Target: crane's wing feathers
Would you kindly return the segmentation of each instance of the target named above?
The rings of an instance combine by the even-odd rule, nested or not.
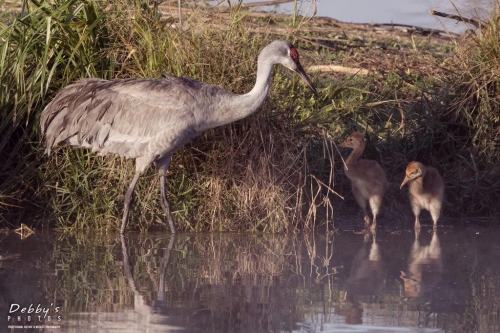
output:
[[[216,87],[185,78],[170,77],[166,79],[130,79],[111,81],[96,79],[84,79],[70,85],[59,92],[41,113],[41,128],[46,137],[47,146],[46,151],[49,155],[51,149],[61,142],[66,141],[73,145],[90,149],[102,155],[110,153],[135,158],[147,153],[160,155],[170,150],[176,150],[199,133],[198,128],[200,122],[196,120],[197,115],[196,110],[203,110],[207,108],[201,102],[205,98],[220,95],[224,91]]]

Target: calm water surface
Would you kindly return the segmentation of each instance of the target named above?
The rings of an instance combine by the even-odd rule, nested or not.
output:
[[[52,232],[38,233],[23,240],[15,233],[0,235],[0,332],[22,332],[22,328],[11,330],[8,325],[45,325],[44,332],[500,332],[500,228],[470,228],[456,226],[440,228],[437,234],[431,234],[426,227],[418,236],[411,230],[393,232],[380,230],[376,236],[344,231],[328,234],[267,235],[223,234],[180,234],[174,238],[164,234],[129,234],[123,239],[118,235],[87,234],[74,237]]]
[[[461,32],[468,28],[465,24],[452,20],[437,17],[429,14],[430,9],[452,14],[457,14],[457,10],[465,17],[486,17],[493,7],[494,0],[378,0],[316,0],[317,10],[317,16],[327,16],[344,22],[363,23],[393,23],[413,25],[425,28],[440,29],[446,29],[453,32]],[[264,6],[259,8],[268,11],[275,11],[287,13],[293,13],[294,6],[293,3],[282,4],[278,6]],[[313,11],[310,5],[311,0],[303,0],[298,2],[300,13],[307,15],[312,15]],[[264,0],[244,0],[244,3],[261,2]],[[238,0],[232,0],[234,3]]]

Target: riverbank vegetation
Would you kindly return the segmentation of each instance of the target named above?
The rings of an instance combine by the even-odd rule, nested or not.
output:
[[[404,216],[411,218],[408,201],[399,189],[407,162],[415,160],[438,167],[446,183],[446,202],[443,216],[464,219],[498,216],[500,192],[498,161],[499,123],[499,51],[498,10],[474,32],[462,38],[428,30],[347,24],[330,19],[307,16],[254,13],[240,5],[211,8],[202,4],[182,7],[180,26],[177,8],[155,2],[124,0],[106,1],[18,1],[24,12],[2,11],[0,17],[0,226],[14,227],[23,222],[34,227],[56,227],[72,230],[84,228],[118,229],[122,212],[124,192],[134,172],[133,161],[111,156],[99,157],[88,151],[62,146],[47,158],[39,127],[39,114],[59,89],[83,77],[119,78],[138,77],[186,76],[238,93],[248,92],[254,84],[257,56],[265,45],[275,39],[288,39],[298,47],[302,62],[319,91],[315,98],[300,81],[286,69],[275,68],[270,95],[261,111],[246,119],[208,132],[189,143],[174,156],[167,178],[167,187],[178,229],[182,231],[262,231],[273,232],[339,225],[337,218],[347,211],[358,211],[342,170],[341,155],[334,145],[355,129],[366,133],[368,144],[364,157],[379,160],[393,184],[387,195],[384,220],[405,224]],[[129,228],[142,230],[164,225],[165,218],[158,201],[158,178],[151,167],[138,181]]]

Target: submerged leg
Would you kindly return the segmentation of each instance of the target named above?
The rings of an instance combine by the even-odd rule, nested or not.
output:
[[[414,228],[416,229],[420,229],[421,227],[421,225],[419,221],[419,215],[414,215],[416,216],[415,220],[415,224]]]
[[[370,228],[371,231],[374,232],[376,231],[377,225],[376,215],[373,215],[373,221]]]
[[[141,173],[140,171],[136,171],[135,175],[126,192],[124,200],[124,209],[120,233],[124,235],[125,228],[127,223],[129,208],[130,210],[130,205],[135,187]]]
[[[167,155],[160,159],[155,162],[157,170],[158,170],[160,178],[160,203],[165,213],[167,219],[169,223],[172,235],[176,233],[176,229],[174,224],[174,220],[172,216],[171,211],[170,205],[166,197],[165,184],[165,176],[171,159],[171,155]]]

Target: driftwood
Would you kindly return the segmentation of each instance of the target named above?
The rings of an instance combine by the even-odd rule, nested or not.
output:
[[[441,17],[453,19],[457,21],[468,23],[473,25],[478,28],[479,28],[481,24],[480,23],[479,21],[472,19],[463,17],[459,15],[450,14],[436,11],[434,10],[430,10],[430,14],[433,15]]]
[[[337,65],[316,65],[308,67],[307,71],[310,72],[320,72],[327,73],[336,72],[350,74],[368,75],[370,72],[369,70],[361,68],[356,68],[348,67]]]

